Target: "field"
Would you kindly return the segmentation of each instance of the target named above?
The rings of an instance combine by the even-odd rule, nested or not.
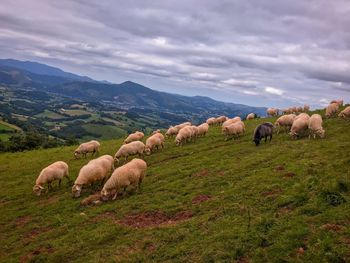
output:
[[[97,206],[87,207],[79,205],[82,199],[97,191],[87,188],[80,199],[71,198],[71,185],[64,180],[60,188],[55,184],[52,191],[40,197],[33,196],[31,192],[35,179],[42,168],[59,159],[69,163],[71,179],[76,178],[78,171],[89,159],[73,160],[73,147],[56,148],[45,150],[37,150],[21,153],[0,153],[0,205],[1,209],[0,240],[0,261],[5,262],[31,261],[70,262],[277,262],[350,262],[350,154],[350,121],[335,119],[325,120],[326,138],[313,140],[306,138],[292,141],[287,134],[275,135],[271,143],[264,143],[256,148],[251,139],[254,127],[263,120],[247,121],[247,134],[238,140],[225,141],[219,127],[212,127],[206,137],[180,147],[175,147],[172,139],[166,141],[165,149],[145,158],[149,166],[148,173],[138,193],[129,192],[127,196]],[[102,154],[113,154],[121,144],[121,140],[102,141]]]
[[[22,130],[20,128],[16,126],[5,122],[1,120],[0,121],[0,139],[3,141],[7,141],[10,137],[14,135],[14,134],[18,129],[18,131]]]

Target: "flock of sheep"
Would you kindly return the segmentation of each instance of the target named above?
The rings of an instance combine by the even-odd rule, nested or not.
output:
[[[169,127],[164,136],[159,129],[155,131],[147,139],[145,145],[142,141],[144,134],[138,131],[129,135],[113,157],[109,155],[104,155],[91,160],[81,168],[72,188],[72,193],[73,197],[80,197],[83,186],[92,185],[96,182],[101,182],[103,186],[100,194],[99,201],[114,200],[119,194],[123,194],[129,186],[138,189],[146,174],[147,168],[147,164],[143,159],[144,154],[149,155],[159,149],[164,147],[165,138],[169,138],[175,135],[175,145],[180,146],[187,142],[194,141],[199,137],[205,136],[208,131],[210,126],[218,125],[222,125],[222,132],[227,138],[236,138],[245,133],[246,129],[244,123],[239,116],[230,119],[224,116],[215,118],[210,118],[203,124],[196,126],[188,122]],[[318,114],[308,115],[309,105],[302,107],[294,107],[282,110],[283,115],[278,118],[274,124],[267,122],[258,125],[254,131],[253,141],[258,145],[261,139],[270,137],[271,142],[273,132],[276,127],[278,134],[283,127],[294,138],[300,136],[305,132],[309,131],[309,136],[324,138],[325,132],[322,126],[322,116]],[[62,180],[65,176],[70,182],[68,165],[62,161],[58,161],[43,169],[39,175],[33,188],[33,192],[37,195],[41,195],[46,183],[49,191],[52,182],[58,180],[60,185]],[[84,157],[90,152],[93,156],[99,153],[100,148],[100,144],[97,140],[93,140],[81,144],[74,152],[75,158]],[[326,108],[325,117],[332,117],[339,111],[339,107],[343,105],[343,100],[337,100],[331,102]],[[337,115],[341,118],[350,118],[350,105]],[[280,110],[270,107],[267,111],[268,116],[277,116]],[[128,156],[137,155],[141,158],[136,158],[127,163]],[[120,163],[121,158],[124,158],[125,164],[115,169],[115,165]],[[256,115],[253,112],[246,117],[246,120],[254,119]]]

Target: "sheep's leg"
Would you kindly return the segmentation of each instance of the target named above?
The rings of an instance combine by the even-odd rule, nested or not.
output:
[[[63,180],[59,179],[59,188],[61,185],[61,181]]]
[[[263,137],[265,138],[265,144],[267,141],[268,136]]]
[[[272,139],[272,137],[273,135],[271,133],[270,138],[270,143]]]

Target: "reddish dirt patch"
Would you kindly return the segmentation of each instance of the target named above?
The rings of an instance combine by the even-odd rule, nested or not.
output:
[[[251,261],[249,257],[245,256],[241,257],[235,261],[237,262],[235,263],[250,263]]]
[[[29,233],[27,233],[25,237],[28,238],[32,239],[39,235],[40,234],[47,232],[51,230],[51,228],[47,227],[44,227],[40,228],[36,228],[32,229]]]
[[[208,176],[209,172],[209,170],[207,169],[205,169],[203,170],[192,174],[193,177],[199,177]]]
[[[164,213],[160,211],[154,211],[150,212],[146,212],[138,214],[133,215],[129,215],[118,221],[119,224],[136,228],[146,228],[155,227],[174,224],[178,222],[186,220],[192,217],[193,215],[191,211],[183,211],[176,214],[172,216],[169,216]]]
[[[323,225],[319,228],[330,231],[339,232],[343,229],[343,226],[336,224],[334,224],[328,223]]]
[[[31,221],[32,221],[32,217],[30,216],[23,216],[16,218],[14,221],[14,223],[17,227],[26,225],[28,223]]]
[[[225,174],[225,172],[224,171],[220,171],[218,174],[218,176],[224,176]]]
[[[292,172],[288,172],[284,174],[284,177],[291,178],[295,176],[296,176],[296,174]]]
[[[115,218],[115,214],[112,212],[106,212],[101,214],[100,214],[90,219],[92,222],[96,222],[95,223],[105,219],[113,219]]]
[[[39,201],[39,204],[40,206],[54,204],[58,202],[58,197],[56,196],[52,196],[48,198],[47,197],[46,199],[44,195],[43,197],[40,197],[44,199],[40,199]]]
[[[285,206],[278,208],[277,215],[281,216],[284,215],[288,214],[293,211],[293,208],[291,206],[287,205],[288,206]]]
[[[260,194],[263,196],[266,197],[277,197],[282,191],[282,189],[280,188],[275,188],[277,189],[273,189],[269,191],[266,191]]]
[[[210,198],[211,200],[211,196],[205,195],[199,195],[192,199],[192,204],[198,204],[209,200]]]
[[[284,166],[280,165],[279,165],[275,167],[276,172],[277,171],[281,171],[285,170]]]
[[[26,255],[22,256],[20,259],[20,261],[21,263],[30,262],[34,256],[41,254],[50,254],[55,252],[55,249],[53,247],[49,246],[50,247],[39,247],[36,249],[32,251]]]

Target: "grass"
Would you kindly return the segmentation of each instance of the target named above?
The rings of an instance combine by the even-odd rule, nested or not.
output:
[[[118,137],[118,138],[122,136],[126,136],[126,132],[120,128],[110,125],[105,125],[93,124],[89,123],[82,126],[85,130],[92,133],[101,135],[100,140],[106,140]]]
[[[91,112],[85,110],[79,109],[65,109],[64,113],[65,113],[71,116],[78,116],[87,114],[91,114]]]
[[[63,160],[69,163],[71,177],[76,179],[79,169],[90,159],[72,160],[74,147],[58,148],[17,153],[0,153],[0,205],[1,209],[0,240],[0,258],[2,262],[35,261],[70,262],[233,262],[237,259],[241,262],[349,262],[350,250],[349,204],[350,176],[350,122],[337,119],[325,120],[326,139],[310,140],[306,138],[291,140],[287,134],[275,135],[272,142],[256,147],[251,140],[254,127],[263,121],[258,119],[247,122],[247,133],[239,140],[225,142],[219,127],[212,127],[206,137],[180,147],[175,147],[172,139],[166,141],[165,149],[145,158],[149,166],[148,174],[139,193],[130,193],[121,199],[92,207],[81,207],[79,202],[94,191],[88,188],[80,199],[71,199],[70,185],[64,181],[60,189],[55,185],[52,191],[38,198],[30,193],[38,173],[43,167],[57,160]],[[191,211],[193,216],[187,220],[158,227],[136,229],[120,225],[117,221],[127,216],[148,211],[160,211],[170,216],[182,211]],[[121,140],[102,141],[102,154],[114,154],[121,144]],[[208,195],[211,199],[199,204],[192,204],[192,199],[200,195]]]
[[[47,110],[43,110],[45,111],[39,114],[35,115],[35,117],[44,117],[55,120],[56,119],[60,119],[64,118],[64,116],[59,114],[58,113]]]

